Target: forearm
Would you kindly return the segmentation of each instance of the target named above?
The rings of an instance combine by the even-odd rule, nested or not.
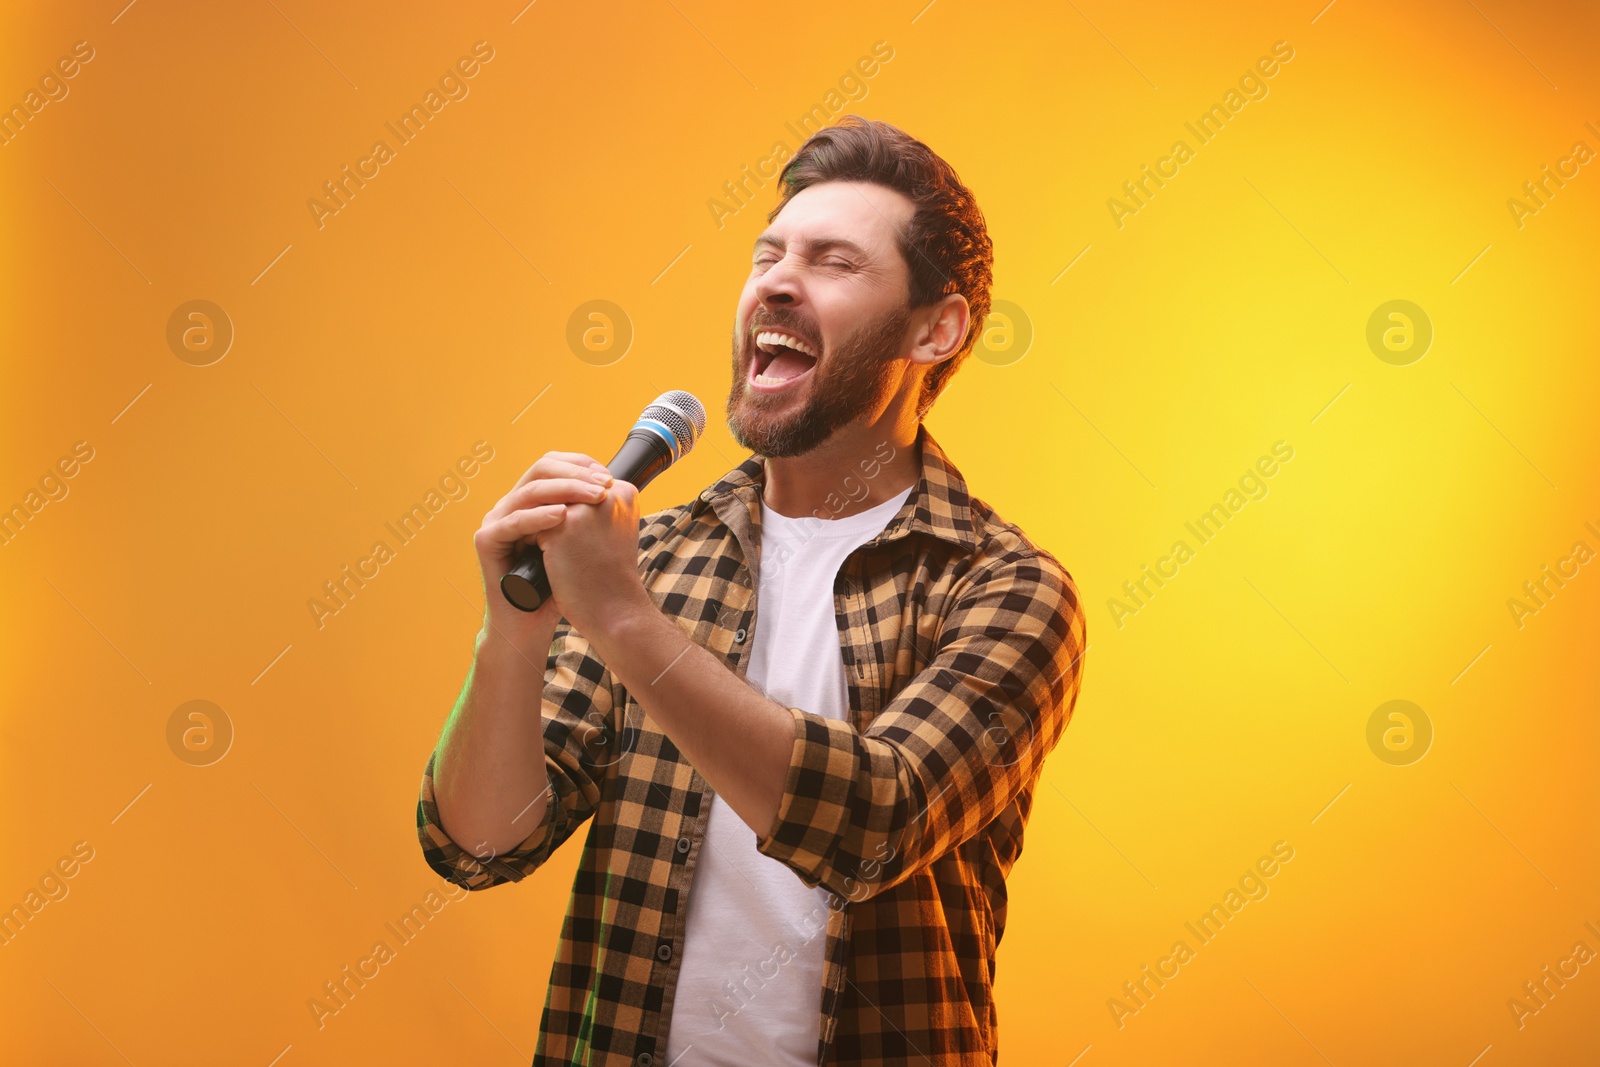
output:
[[[506,853],[522,842],[541,821],[550,797],[544,755],[542,700],[545,672],[543,658],[531,657],[497,635],[480,633],[472,666],[460,696],[442,732],[435,759],[434,786],[440,824],[457,844],[481,859]]]
[[[740,678],[719,658],[690,640],[675,623],[647,601],[617,614],[602,631],[585,636],[634,699],[714,789],[758,836],[767,833],[776,820],[788,773],[793,743],[793,720],[788,710]]]

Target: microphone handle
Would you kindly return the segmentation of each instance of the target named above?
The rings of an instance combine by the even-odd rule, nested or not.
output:
[[[615,479],[629,482],[641,490],[674,461],[673,452],[656,433],[635,426],[611,461],[605,466]],[[548,599],[551,591],[543,560],[543,553],[537,544],[530,542],[524,546],[512,568],[500,581],[500,588],[509,603],[525,612],[534,612]]]

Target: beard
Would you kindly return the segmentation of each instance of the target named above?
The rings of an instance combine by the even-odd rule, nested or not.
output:
[[[727,422],[735,440],[743,447],[765,457],[786,458],[805,454],[824,442],[834,431],[884,406],[893,388],[899,352],[912,311],[904,305],[859,328],[811,368],[807,400],[798,410],[781,413],[779,409],[794,402],[786,392],[774,395],[758,393],[748,387],[749,364],[757,355],[753,329],[741,335],[736,327],[732,346],[734,376],[727,403]],[[814,334],[782,309],[761,313],[760,327],[793,332],[806,339]]]

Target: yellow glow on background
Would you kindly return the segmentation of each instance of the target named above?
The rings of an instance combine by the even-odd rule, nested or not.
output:
[[[962,368],[928,422],[975,491],[1068,565],[1088,602],[1090,649],[1077,715],[1039,785],[997,967],[1005,1063],[1551,1064],[1600,1055],[1600,964],[1572,962],[1576,942],[1600,953],[1596,775],[1600,598],[1595,269],[1600,197],[1596,11],[1579,3],[1207,5],[828,3],[779,10],[710,3],[391,5],[184,5],[113,0],[0,15],[0,104],[20,103],[80,40],[94,53],[2,146],[0,505],[22,504],[80,441],[92,452],[1,548],[4,850],[0,907],[19,905],[80,841],[92,855],[0,950],[0,1004],[12,1062],[317,1064],[529,1060],[580,840],[525,883],[451,902],[320,1029],[306,1004],[441,882],[423,863],[412,823],[419,774],[468,666],[483,596],[470,538],[486,509],[548,448],[608,455],[644,404],[669,387],[693,390],[713,412],[704,441],[645,493],[650,510],[686,499],[744,458],[723,425],[733,307],[776,186],[769,180],[741,206],[723,190],[799,140],[788,126],[816,106],[895,122],[948,158],[980,199],[997,249],[992,351]],[[493,456],[338,614],[316,620],[307,605],[481,441]],[[480,40],[493,57],[334,214],[307,207]],[[168,344],[168,319],[193,299],[220,307],[235,334],[223,359],[196,367]],[[577,358],[565,339],[572,311],[595,299],[623,308],[633,339],[621,359]],[[1368,319],[1395,299],[1420,309],[1434,336],[1422,358],[1396,366],[1367,346]],[[220,707],[234,735],[220,762],[185,764],[168,722],[196,699]],[[1368,719],[1397,699],[1418,707],[1434,736],[1419,761],[1368,742]],[[1206,944],[1187,930],[1281,842],[1294,851]],[[1292,51],[1207,144],[1187,130],[1280,43]],[[1292,452],[1205,544],[1187,530],[1281,442]],[[1141,205],[1122,190],[1182,140],[1193,154]],[[1192,954],[1160,988],[1126,992],[1183,940]],[[1566,158],[1570,178],[1539,206],[1523,189]],[[1123,589],[1150,565],[1172,576],[1134,603]]]

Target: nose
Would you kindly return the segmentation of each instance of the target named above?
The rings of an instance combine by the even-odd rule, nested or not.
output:
[[[797,273],[792,264],[793,255],[785,255],[761,274],[755,285],[756,294],[762,306],[778,306],[792,307],[801,302],[802,291]]]

